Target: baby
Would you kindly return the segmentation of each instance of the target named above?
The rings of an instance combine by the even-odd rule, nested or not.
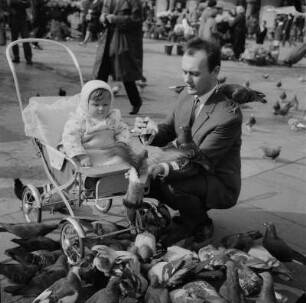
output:
[[[111,88],[107,83],[98,80],[94,80],[86,83],[82,88],[79,106],[76,111],[65,124],[62,136],[62,142],[65,153],[83,167],[97,166],[102,165],[106,162],[119,157],[124,162],[131,165],[133,161],[133,152],[129,146],[131,137],[128,126],[121,119],[121,114],[119,109],[112,108],[113,99],[114,99]]]

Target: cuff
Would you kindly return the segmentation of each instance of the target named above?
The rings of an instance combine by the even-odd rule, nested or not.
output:
[[[163,175],[160,176],[164,177],[167,177],[169,175],[169,171],[170,169],[168,164],[166,163],[159,163],[159,165],[163,166],[164,170],[164,171]]]

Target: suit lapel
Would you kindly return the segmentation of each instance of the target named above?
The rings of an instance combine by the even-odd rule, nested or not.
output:
[[[194,136],[201,127],[210,117],[216,105],[215,98],[216,93],[213,93],[204,105],[194,123],[192,127],[192,131],[193,135]]]

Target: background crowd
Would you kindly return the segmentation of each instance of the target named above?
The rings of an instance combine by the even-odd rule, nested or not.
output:
[[[266,38],[277,41],[279,45],[292,44],[296,42],[302,42],[305,34],[305,17],[288,14],[277,14],[273,28],[266,28],[266,20],[259,20],[259,16],[253,14],[246,18],[245,9],[245,1],[236,1],[237,9],[226,10],[219,6],[217,0],[200,1],[198,6],[192,10],[179,7],[157,14],[154,6],[149,6],[147,2],[143,2],[142,6],[143,26],[143,36],[147,38],[168,40],[172,42],[183,42],[194,36],[211,39],[222,45],[232,43],[236,58],[244,48],[245,38],[256,39],[257,43],[262,44]],[[31,36],[39,38],[49,38],[57,40],[63,40],[73,38],[81,38],[85,44],[90,40],[96,41],[103,28],[99,20],[100,13],[103,5],[103,0],[87,0],[79,1],[57,0],[2,0],[0,18],[2,28],[6,25],[10,27],[12,37],[15,39],[17,23],[22,24],[23,31],[20,36]]]

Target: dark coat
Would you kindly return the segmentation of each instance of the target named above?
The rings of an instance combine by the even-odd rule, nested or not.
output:
[[[242,115],[240,107],[235,103],[229,102],[221,92],[215,92],[206,102],[194,123],[192,127],[192,136],[195,143],[200,149],[203,154],[209,159],[214,168],[214,173],[201,172],[206,175],[206,183],[207,193],[205,199],[206,208],[228,208],[236,204],[241,188],[241,157],[240,159]],[[166,121],[158,126],[158,132],[151,145],[159,146],[163,146],[175,139],[181,131],[180,127],[189,124],[193,103],[194,96],[185,95],[173,112],[166,120]]]
[[[117,80],[125,82],[130,82],[142,79],[143,44],[142,39],[142,9],[140,0],[105,0],[103,4],[102,13],[116,15],[114,23],[105,28],[100,38],[93,70],[93,78],[97,78],[100,66],[104,64],[104,60],[110,60],[112,68],[112,74],[113,80]],[[105,56],[103,55],[107,52]]]
[[[233,46],[233,48],[236,58],[237,58],[244,52],[245,48],[245,43],[247,31],[246,24],[246,19],[244,14],[238,14],[235,18],[232,25]]]

